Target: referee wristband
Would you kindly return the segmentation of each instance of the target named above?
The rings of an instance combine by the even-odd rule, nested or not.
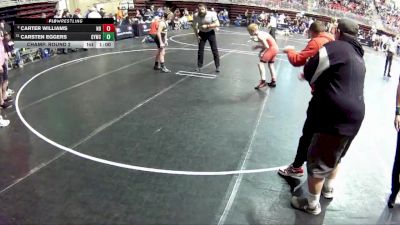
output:
[[[400,115],[400,106],[397,106],[396,109],[396,113],[395,111],[396,115]]]

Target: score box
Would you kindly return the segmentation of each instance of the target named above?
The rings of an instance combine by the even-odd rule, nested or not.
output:
[[[103,32],[102,35],[102,41],[115,41],[115,33],[113,32]]]
[[[114,24],[103,24],[103,32],[115,32],[115,29]]]

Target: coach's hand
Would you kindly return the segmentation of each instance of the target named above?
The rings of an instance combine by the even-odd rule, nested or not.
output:
[[[398,133],[400,129],[400,115],[396,115],[395,117],[394,124],[395,128],[397,131]]]
[[[298,75],[298,79],[301,81],[304,81],[305,79],[304,73],[302,72]]]
[[[284,53],[288,53],[290,50],[294,50],[295,49],[294,46],[285,46],[283,50]]]

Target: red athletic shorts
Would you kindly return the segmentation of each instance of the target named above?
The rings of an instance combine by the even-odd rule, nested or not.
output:
[[[267,63],[274,63],[276,59],[276,56],[278,52],[278,50],[273,48],[269,48],[271,49],[262,50],[259,55],[260,61],[260,62]]]

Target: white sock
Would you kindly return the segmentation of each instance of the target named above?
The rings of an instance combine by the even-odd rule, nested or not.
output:
[[[326,178],[324,182],[324,188],[328,190],[331,190],[334,186],[335,180],[337,179],[332,179]]]
[[[314,195],[310,193],[309,192],[308,199],[308,203],[310,208],[315,208],[319,202],[320,198],[320,194]]]
[[[262,73],[261,74],[262,80],[266,80],[266,76],[265,71]]]
[[[266,75],[265,68],[264,64],[259,64],[260,75],[262,80],[266,80]]]

